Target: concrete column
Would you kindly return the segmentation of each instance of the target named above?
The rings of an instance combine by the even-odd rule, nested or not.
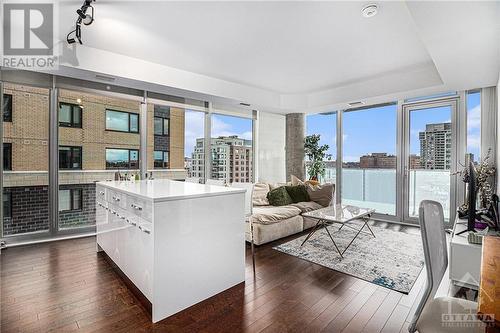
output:
[[[286,180],[290,181],[291,174],[301,179],[305,179],[304,147],[305,125],[305,114],[301,113],[286,114]]]

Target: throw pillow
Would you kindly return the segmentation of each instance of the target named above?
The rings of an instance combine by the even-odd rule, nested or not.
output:
[[[277,206],[282,206],[291,204],[293,202],[285,187],[283,186],[282,186],[272,190],[267,194],[267,198],[270,204],[270,205]]]
[[[285,186],[286,190],[291,198],[293,202],[293,203],[304,202],[310,201],[306,186],[304,185],[299,185],[295,186]]]
[[[325,207],[329,206],[332,201],[334,194],[335,188],[335,184],[324,184],[322,185],[315,185],[317,186],[308,185],[307,190],[310,200],[315,202]]]
[[[268,184],[266,183],[257,183],[254,185],[253,196],[253,206],[262,206],[269,205],[269,202],[267,198],[267,194],[268,194],[270,189]]]

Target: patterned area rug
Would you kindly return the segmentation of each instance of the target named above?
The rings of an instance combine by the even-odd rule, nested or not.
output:
[[[300,246],[306,235],[275,247],[274,249],[326,267],[331,269],[351,275],[384,287],[408,294],[411,289],[424,265],[424,258],[420,234],[411,234],[375,226],[370,226],[376,237],[361,233],[358,237],[344,254],[344,260],[340,257],[326,231],[322,229],[317,231],[302,247]],[[355,234],[354,230],[345,227],[338,231],[338,226],[330,226],[329,229],[340,250],[344,249]],[[365,226],[364,231],[368,231]]]

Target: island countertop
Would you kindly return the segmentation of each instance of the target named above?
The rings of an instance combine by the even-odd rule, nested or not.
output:
[[[244,193],[245,189],[192,183],[186,182],[163,179],[155,179],[153,180],[127,181],[108,181],[98,182],[97,184],[113,190],[134,195],[157,202],[183,199],[203,197],[228,195],[238,193]]]

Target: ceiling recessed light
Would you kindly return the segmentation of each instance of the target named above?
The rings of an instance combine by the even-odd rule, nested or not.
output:
[[[375,4],[368,4],[363,7],[361,12],[363,16],[363,17],[368,18],[375,16],[378,12],[378,6]]]

